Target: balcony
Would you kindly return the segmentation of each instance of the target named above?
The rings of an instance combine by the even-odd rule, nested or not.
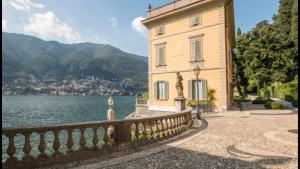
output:
[[[175,1],[165,5],[148,11],[147,13],[147,17],[150,18],[173,11],[190,5],[200,2],[204,1],[206,0],[175,0]]]

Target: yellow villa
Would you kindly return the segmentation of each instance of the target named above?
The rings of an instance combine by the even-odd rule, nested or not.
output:
[[[215,103],[217,111],[224,111],[230,109],[233,101],[232,52],[234,44],[234,19],[233,0],[177,0],[155,9],[149,9],[147,18],[141,22],[148,28],[148,62],[149,97],[148,106],[149,110],[168,111],[176,111],[174,98],[176,98],[177,94],[175,86],[177,76],[176,73],[179,72],[183,78],[183,93],[185,98],[190,99],[197,99],[197,85],[196,77],[193,71],[195,66],[199,66],[201,70],[199,76],[198,86],[200,100],[207,99],[207,90],[210,88],[216,91],[215,95],[216,99]]]

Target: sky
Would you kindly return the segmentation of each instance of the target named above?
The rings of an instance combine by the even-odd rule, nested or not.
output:
[[[146,13],[149,2],[153,8],[166,4],[174,0],[2,0],[2,31],[9,32],[18,33],[35,36],[44,40],[53,40],[65,43],[75,43],[88,42],[105,44],[109,44],[119,48],[124,51],[144,56],[147,56],[147,41],[146,28],[139,22],[146,17]],[[272,16],[277,12],[279,4],[279,0],[234,0],[235,25],[236,29],[240,27],[243,33],[252,29],[259,22],[263,20],[272,20]]]

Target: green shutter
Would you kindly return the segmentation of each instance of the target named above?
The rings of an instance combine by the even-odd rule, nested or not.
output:
[[[156,82],[154,82],[154,99],[157,99],[158,97],[158,96],[157,93],[158,95],[157,88],[158,83]]]
[[[156,46],[156,66],[160,65],[159,64],[159,48],[160,47]]]
[[[203,92],[202,96],[203,98],[201,99],[207,99],[207,80],[202,80],[202,92]]]
[[[165,60],[166,54],[165,56],[166,50],[165,46],[163,46],[162,49],[162,56],[161,54],[162,60],[162,65],[165,65]]]
[[[169,84],[166,80],[165,82],[165,99],[168,99],[169,97]]]
[[[191,61],[195,61],[195,42],[193,39],[191,42]]]
[[[203,59],[203,38],[200,38],[199,42],[200,40],[200,48],[199,53],[200,51],[199,58],[202,59]]]
[[[188,82],[188,98],[190,99],[194,98],[192,97],[193,95],[193,90],[192,85],[193,83],[192,82],[194,81],[190,80]]]
[[[200,60],[200,44],[201,46],[200,41],[199,39],[194,41],[195,45],[195,60]]]

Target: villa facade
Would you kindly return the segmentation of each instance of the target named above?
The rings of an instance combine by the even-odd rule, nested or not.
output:
[[[148,28],[148,60],[149,100],[148,102],[149,110],[170,111],[176,111],[174,98],[177,96],[175,85],[176,81],[176,73],[179,72],[183,78],[182,84],[184,88],[183,91],[184,97],[188,99],[197,99],[197,85],[196,77],[193,71],[195,66],[199,66],[201,70],[199,76],[198,86],[200,100],[207,100],[207,90],[210,88],[216,91],[215,95],[216,99],[215,104],[217,110],[222,111],[230,109],[233,101],[232,51],[234,44],[234,21],[233,0],[178,0],[158,8],[149,10],[147,18],[141,22]]]

